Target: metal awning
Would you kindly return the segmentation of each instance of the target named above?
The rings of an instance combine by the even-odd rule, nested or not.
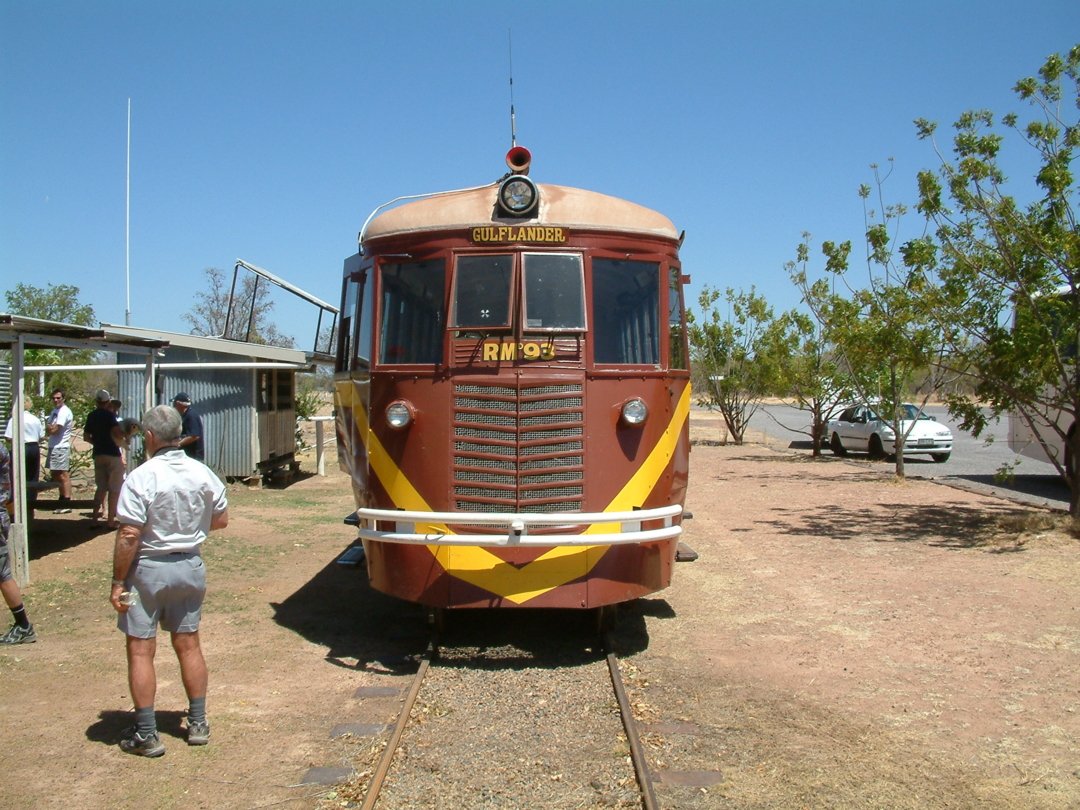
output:
[[[12,447],[14,517],[9,534],[9,548],[11,552],[13,574],[19,584],[24,585],[29,581],[28,514],[25,479],[24,404],[25,397],[24,354],[26,347],[38,347],[101,351],[119,351],[146,355],[144,402],[151,403],[153,393],[153,361],[155,352],[169,345],[165,340],[118,334],[106,328],[84,326],[0,313],[0,347],[12,352]]]
[[[101,351],[124,351],[138,353],[150,353],[167,345],[169,341],[122,334],[106,327],[90,327],[4,313],[0,313],[0,348],[12,348],[21,338],[23,345],[57,348],[90,349]]]

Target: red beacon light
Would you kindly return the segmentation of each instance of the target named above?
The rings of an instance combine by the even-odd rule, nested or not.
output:
[[[531,153],[527,148],[520,146],[514,146],[508,152],[505,159],[508,167],[514,175],[527,175],[531,162]]]

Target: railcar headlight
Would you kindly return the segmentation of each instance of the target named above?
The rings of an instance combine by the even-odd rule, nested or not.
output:
[[[621,412],[621,417],[624,422],[629,425],[636,426],[643,424],[646,420],[648,416],[648,407],[642,399],[635,397],[625,402],[622,407]]]
[[[536,205],[538,201],[538,190],[535,184],[528,177],[521,175],[512,175],[502,182],[499,188],[498,195],[499,204],[506,212],[513,216],[523,216],[530,212]]]
[[[388,405],[385,410],[385,417],[388,425],[395,430],[399,430],[408,426],[414,420],[414,410],[410,404],[402,400],[395,400]]]

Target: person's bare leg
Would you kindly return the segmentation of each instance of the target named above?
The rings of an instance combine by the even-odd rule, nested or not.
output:
[[[59,483],[59,494],[62,499],[70,500],[72,492],[70,475],[68,471],[65,470],[61,471],[52,471],[52,478]]]
[[[153,706],[156,694],[156,674],[154,664],[156,649],[156,638],[145,639],[127,636],[127,651],[129,686],[135,709]]]
[[[116,527],[118,524],[117,510],[120,493],[119,489],[108,491],[107,498],[108,508],[106,514],[106,519],[110,527]]]
[[[156,638],[145,639],[127,636],[126,643],[128,666],[129,685],[135,709],[135,727],[132,734],[120,740],[120,748],[125,752],[140,756],[157,757],[165,754],[165,748],[157,732],[154,702],[156,691],[156,675],[154,665],[154,658],[156,650]]]
[[[208,671],[201,647],[199,633],[195,631],[190,633],[177,632],[172,634],[172,644],[177,656],[181,671],[182,682],[189,700],[196,698],[205,698],[208,686]]]
[[[11,609],[17,608],[22,602],[22,597],[20,588],[14,579],[8,579],[0,583],[0,591],[8,608]]]

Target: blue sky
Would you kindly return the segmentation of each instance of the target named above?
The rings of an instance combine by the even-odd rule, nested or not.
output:
[[[125,322],[125,165],[128,98],[132,105],[130,273],[131,324],[182,332],[207,266],[231,271],[236,257],[254,263],[336,305],[343,258],[356,251],[356,233],[374,208],[397,196],[482,184],[501,177],[510,140],[509,41],[511,37],[518,142],[533,151],[533,179],[615,194],[661,211],[687,234],[681,257],[692,279],[691,300],[704,285],[760,290],[779,310],[799,304],[784,268],[805,230],[816,240],[860,239],[864,219],[857,186],[872,181],[871,163],[896,162],[886,190],[892,202],[914,202],[914,174],[937,163],[931,146],[915,138],[913,118],[937,119],[944,139],[964,109],[1022,110],[1011,89],[1017,79],[1034,74],[1047,56],[1080,42],[1080,4],[1074,0],[851,2],[423,2],[366,3],[332,0],[179,2],[0,0],[0,289],[19,282],[75,284],[102,322]],[[307,348],[315,331],[312,314],[275,295],[281,329]],[[1008,161],[1018,197],[1031,195],[1031,168],[1014,145]],[[912,215],[904,230],[915,236],[922,224]]]

